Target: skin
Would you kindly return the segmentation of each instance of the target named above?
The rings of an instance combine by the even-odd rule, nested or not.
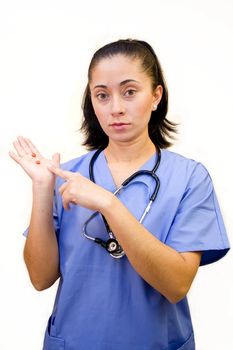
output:
[[[32,179],[33,187],[33,205],[29,233],[24,252],[26,262],[33,285],[39,290],[47,288],[54,283],[59,276],[59,255],[54,231],[52,223],[52,203],[55,174],[66,180],[59,190],[62,197],[64,208],[68,211],[70,202],[102,213],[125,252],[129,261],[141,277],[168,299],[171,303],[175,303],[182,299],[187,293],[197,272],[201,256],[201,252],[192,252],[180,253],[162,243],[140,224],[121,202],[113,194],[79,174],[61,170],[59,166],[59,156],[55,154],[51,161],[43,158],[29,140],[21,137],[14,144],[16,152],[10,154],[15,161],[20,164]],[[132,59],[122,55],[117,55],[110,58],[103,59],[93,68],[90,86],[92,103],[97,117],[101,126],[109,138],[109,145],[104,151],[115,182],[117,186],[155,153],[155,147],[148,136],[148,124],[152,110],[156,108],[162,96],[162,87],[158,86],[153,91],[151,79],[142,69],[140,60]],[[31,156],[32,151],[37,154],[41,164],[35,164],[35,158]],[[46,264],[49,259],[53,264]]]
[[[59,270],[59,256],[57,242],[53,224],[52,214],[53,192],[55,181],[55,175],[48,170],[48,165],[54,165],[59,167],[60,162],[60,158],[59,154],[54,154],[51,160],[45,159],[29,139],[19,136],[13,144],[16,152],[9,152],[11,158],[17,162],[24,170],[32,180],[33,203],[28,235],[24,249],[24,257],[31,281],[34,287],[38,290],[42,290],[52,285],[60,275]],[[40,160],[40,164],[35,163]]]

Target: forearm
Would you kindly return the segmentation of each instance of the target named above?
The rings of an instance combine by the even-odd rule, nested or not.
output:
[[[26,242],[24,250],[24,258],[32,283],[37,290],[42,290],[51,286],[59,276],[59,259],[58,246],[53,224],[52,206],[53,202],[53,192],[50,186],[33,186],[33,201],[31,217],[28,236]]]
[[[185,296],[189,289],[196,272],[186,261],[185,257],[170,247],[164,244],[155,237],[141,225],[116,197],[111,197],[109,203],[103,208],[102,212],[109,224],[114,234],[123,248],[129,260],[134,268],[141,276],[147,282],[172,302],[177,302]]]

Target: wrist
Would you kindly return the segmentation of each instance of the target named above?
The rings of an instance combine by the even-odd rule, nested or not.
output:
[[[108,191],[104,199],[101,204],[101,208],[99,210],[104,216],[108,214],[108,213],[113,211],[119,201],[117,197],[112,193]]]
[[[34,195],[39,194],[49,194],[53,195],[54,189],[54,183],[40,182],[33,182],[32,185],[32,191]]]

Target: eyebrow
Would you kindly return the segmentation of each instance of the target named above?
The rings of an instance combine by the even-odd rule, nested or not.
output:
[[[121,84],[118,85],[122,86],[127,84],[128,83],[134,82],[135,83],[139,83],[138,81],[131,79],[127,79],[125,80],[119,83]],[[97,85],[92,89],[101,88],[107,88],[107,86],[102,84],[98,85]]]

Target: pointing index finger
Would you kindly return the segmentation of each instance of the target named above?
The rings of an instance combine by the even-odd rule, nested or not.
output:
[[[63,170],[60,168],[56,167],[52,165],[51,165],[47,167],[49,168],[48,169],[56,175],[66,180],[69,180],[73,175],[73,173],[69,171]]]

